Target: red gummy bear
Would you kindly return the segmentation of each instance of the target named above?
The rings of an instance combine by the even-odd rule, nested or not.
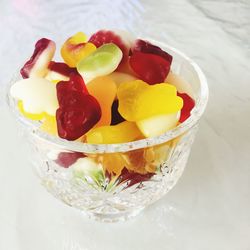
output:
[[[139,52],[136,52],[131,55],[129,59],[129,63],[134,72],[138,75],[140,79],[141,79],[149,84],[153,84],[160,83],[164,82],[170,70],[170,67],[171,63],[162,57],[158,55],[151,54]]]
[[[83,78],[77,73],[72,73],[71,72],[69,81],[61,81],[57,84],[56,89],[57,87],[57,95],[59,106],[70,106],[76,104],[78,104],[82,99],[83,94],[88,94],[88,91],[84,82]]]
[[[50,70],[58,73],[65,76],[70,77],[68,76],[72,73],[77,73],[77,72],[76,68],[72,68],[70,67],[65,63],[61,62],[57,62],[51,61],[48,67],[49,69]]]
[[[112,31],[106,30],[100,30],[92,35],[89,40],[88,42],[90,42],[94,44],[97,48],[104,44],[110,43],[114,43],[115,44],[122,50],[123,54],[123,58],[121,62],[124,62],[128,56],[129,51],[127,47],[122,40],[120,36],[116,34]]]
[[[67,168],[69,167],[76,162],[79,158],[83,158],[87,156],[86,155],[80,152],[60,152],[56,160],[55,161],[57,164],[65,168]]]
[[[195,104],[195,102],[188,94],[184,93],[179,93],[178,91],[177,95],[181,97],[183,100],[183,108],[181,109],[181,113],[179,121],[180,122],[182,123],[183,122],[190,117],[190,113],[193,108],[194,108]]]
[[[134,44],[132,48],[130,53],[132,54],[136,52],[140,52],[152,54],[158,55],[165,59],[171,64],[173,59],[171,55],[164,51],[159,47],[150,43],[150,42],[139,39],[137,39]]]
[[[92,96],[88,94],[86,87],[82,78],[79,74],[70,74],[70,81],[62,81],[57,84],[57,94],[59,105],[59,107],[56,112],[56,116],[58,132],[58,135],[62,138],[69,140],[76,140],[87,132],[100,120],[101,116],[101,109],[99,104],[97,100]]]
[[[99,104],[93,96],[89,95],[83,95],[80,102],[73,105],[61,107],[56,111],[56,117],[57,121],[58,133],[60,137],[69,140],[76,140],[87,132],[100,120],[101,116],[101,109]]]

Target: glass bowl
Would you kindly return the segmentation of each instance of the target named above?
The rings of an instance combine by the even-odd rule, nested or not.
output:
[[[48,135],[39,129],[39,123],[24,118],[17,109],[16,101],[8,95],[8,103],[24,132],[24,139],[29,143],[31,150],[32,163],[43,185],[52,195],[66,204],[82,211],[89,216],[98,220],[111,222],[125,220],[136,215],[143,209],[165,195],[177,182],[184,170],[197,129],[198,123],[205,109],[208,98],[208,89],[205,77],[198,65],[181,52],[165,44],[151,40],[151,42],[161,47],[173,56],[172,71],[182,77],[190,84],[196,104],[189,118],[182,124],[160,136],[119,144],[102,144],[98,145],[83,143],[76,141],[72,142]],[[13,77],[10,86],[21,77],[18,73]]]

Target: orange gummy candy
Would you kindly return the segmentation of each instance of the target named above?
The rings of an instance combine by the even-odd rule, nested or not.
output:
[[[95,127],[110,125],[111,121],[111,110],[112,104],[116,96],[117,88],[115,83],[112,79],[111,77],[105,76],[101,76],[103,77],[98,77],[93,80],[87,84],[87,88],[90,94],[96,98],[100,105],[102,113],[101,118]]]
[[[128,161],[126,156],[124,154],[120,153],[109,153],[107,154],[103,154],[102,157],[102,164],[104,168],[104,170],[109,172],[109,173],[113,175],[118,176],[121,174],[122,169],[128,165]]]

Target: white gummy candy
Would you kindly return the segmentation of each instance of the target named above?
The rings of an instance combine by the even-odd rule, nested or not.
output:
[[[56,85],[47,80],[43,78],[37,78],[29,78],[18,81],[11,87],[10,92],[12,97],[23,102],[23,107],[26,112],[34,114],[40,114],[44,112],[50,115],[55,116],[56,111],[58,107],[58,103],[56,91]]]

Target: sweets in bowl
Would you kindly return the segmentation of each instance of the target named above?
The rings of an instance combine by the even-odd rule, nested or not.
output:
[[[35,150],[33,163],[35,164],[43,183],[50,192],[68,204],[78,208],[102,220],[113,220],[125,219],[137,213],[142,208],[160,198],[175,184],[185,165],[189,152],[197,121],[203,111],[205,103],[200,107],[201,90],[200,79],[201,72],[197,72],[197,66],[193,67],[185,57],[170,49],[166,50],[146,40],[129,38],[112,31],[101,30],[88,38],[84,33],[79,32],[67,39],[60,50],[63,61],[54,61],[55,43],[47,38],[40,39],[36,44],[34,53],[21,70],[22,79],[14,82],[10,88],[10,102],[17,115],[25,124],[25,128]],[[198,109],[196,119],[192,119],[192,112]],[[190,75],[191,82],[185,80],[185,73]],[[181,67],[185,69],[182,77]],[[179,67],[179,73],[174,69]],[[188,71],[184,68],[188,66]]]

